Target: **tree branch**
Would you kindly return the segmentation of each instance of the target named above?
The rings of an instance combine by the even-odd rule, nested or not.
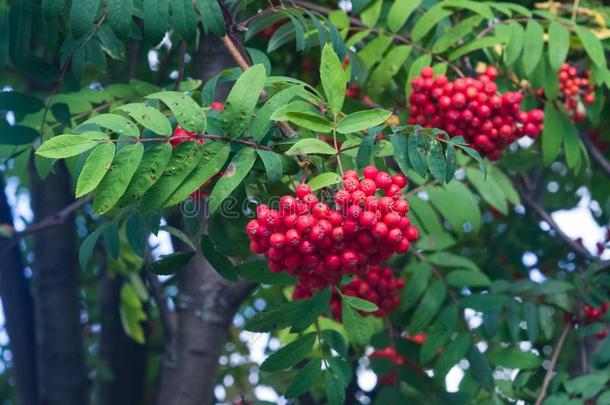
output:
[[[604,173],[608,177],[610,177],[610,163],[589,137],[587,134],[581,132],[580,135],[583,142],[588,152],[591,157]]]
[[[520,187],[518,187],[519,194],[526,205],[530,208],[543,220],[548,223],[550,227],[554,230],[559,237],[575,254],[588,261],[592,261],[596,259],[590,252],[580,245],[565,233],[548,212],[532,197],[531,192],[529,192]]]
[[[546,392],[551,381],[553,376],[554,370],[556,366],[559,355],[565,342],[566,338],[568,334],[572,328],[571,322],[566,322],[558,341],[554,351],[551,359],[551,363],[548,368],[543,381],[540,392],[536,400],[535,405],[541,405],[546,396]]]

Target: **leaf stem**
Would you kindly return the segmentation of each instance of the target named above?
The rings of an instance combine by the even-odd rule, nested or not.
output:
[[[543,383],[541,387],[540,392],[536,400],[535,405],[541,405],[546,396],[546,392],[550,383],[552,379],[559,355],[561,352],[567,336],[572,328],[571,322],[566,322],[551,358],[551,362],[548,368],[544,377]]]

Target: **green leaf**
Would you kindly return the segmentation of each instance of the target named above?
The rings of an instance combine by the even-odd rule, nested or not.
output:
[[[33,26],[32,22],[33,14],[32,4],[24,0],[16,0],[11,2],[8,18],[9,33],[10,45],[9,43],[10,58],[19,64],[24,62],[26,58],[30,53],[32,38],[32,32]]]
[[[370,110],[365,110],[352,113],[344,117],[337,125],[337,132],[344,134],[354,133],[368,129],[383,123],[390,117],[391,113],[390,111],[379,109],[374,109]]]
[[[196,191],[215,175],[219,173],[228,159],[230,152],[230,146],[222,142],[208,142],[202,146],[202,155],[198,163],[171,195],[163,204],[164,207],[171,207],[183,201]]]
[[[304,112],[289,111],[284,114],[285,118],[289,121],[299,126],[310,130],[316,132],[327,133],[331,132],[332,128],[330,121],[325,117],[321,115]]]
[[[383,92],[388,86],[393,78],[400,70],[404,65],[413,47],[406,45],[401,45],[390,48],[391,49],[382,59],[380,64],[371,73],[367,81],[367,90],[370,95],[374,97]]]
[[[493,12],[489,6],[486,2],[475,1],[471,0],[447,0],[444,2],[444,6],[449,8],[466,9],[480,15],[489,20],[493,20],[494,16]]]
[[[221,120],[226,131],[233,138],[238,138],[243,136],[252,119],[257,102],[264,87],[266,78],[265,67],[261,64],[257,64],[245,71],[238,79],[232,88],[226,100],[223,112],[221,114]]]
[[[81,127],[93,124],[108,129],[121,136],[134,137],[140,137],[140,132],[137,126],[130,120],[118,114],[106,113],[108,114],[100,114],[92,117],[78,126]]]
[[[420,0],[394,0],[387,17],[387,23],[390,30],[395,33],[399,31],[405,24],[411,14],[414,10],[418,8],[422,1]]]
[[[205,31],[210,31],[219,37],[223,37],[226,33],[224,16],[217,0],[198,0],[199,10],[202,20]]]
[[[169,21],[169,0],[143,0],[142,11],[143,9],[143,26],[144,36],[151,45],[155,46],[161,42],[170,26]]]
[[[288,385],[285,395],[286,398],[295,398],[307,392],[312,386],[321,373],[322,360],[318,358],[311,360],[302,368],[299,371],[293,378]]]
[[[147,174],[148,178],[146,181],[142,180],[139,186],[143,188],[147,186],[149,187],[142,198],[142,207],[146,210],[155,210],[160,208],[198,165],[203,154],[203,146],[197,142],[184,142],[173,148],[171,158],[160,175],[155,173]],[[153,180],[155,176],[160,176],[153,184],[149,184],[149,180]],[[141,192],[139,188],[135,190]]]
[[[177,32],[183,40],[187,41],[189,43],[195,42],[197,31],[197,23],[192,0],[170,0],[170,7],[172,19],[172,24]]]
[[[400,134],[390,134],[390,140],[392,144],[394,152],[394,158],[400,169],[403,173],[407,173],[407,172],[411,167],[408,154],[408,139],[404,135]]]
[[[519,350],[507,348],[505,349],[490,351],[486,353],[489,360],[492,364],[506,368],[521,369],[531,369],[539,367],[542,363],[542,359],[534,354],[529,352],[523,352]]]
[[[79,251],[79,262],[81,269],[85,269],[93,253],[96,244],[102,234],[105,230],[111,226],[111,222],[106,222],[101,225],[94,231],[89,234],[83,241],[80,246]]]
[[[499,311],[503,308],[507,301],[508,297],[504,295],[488,293],[486,294],[472,294],[461,299],[463,306],[480,312],[489,311]]]
[[[547,340],[551,339],[553,336],[554,324],[553,319],[553,315],[554,311],[552,307],[545,305],[540,305],[538,309],[539,309],[539,317],[541,329],[544,335]]]
[[[54,17],[58,15],[63,9],[64,5],[64,0],[42,0],[42,9],[45,17]]]
[[[563,24],[553,21],[549,26],[548,30],[549,60],[550,65],[554,72],[558,72],[562,65],[565,61],[570,47],[570,32]]]
[[[411,83],[414,77],[418,76],[423,68],[430,65],[432,60],[432,56],[428,53],[424,53],[417,58],[410,66],[408,75],[406,83],[405,91],[408,97],[412,93],[413,89],[412,88]]]
[[[443,381],[450,369],[465,357],[467,351],[470,343],[470,338],[468,333],[464,332],[458,335],[455,339],[451,341],[445,346],[441,355],[437,361],[434,370],[434,377],[439,380]]]
[[[133,4],[133,0],[108,0],[107,7],[109,22],[114,32],[121,38],[126,38],[130,31],[132,24]]]
[[[309,300],[299,300],[285,303],[281,305],[256,314],[249,320],[245,324],[244,329],[253,332],[270,332],[276,330],[283,329],[294,324],[303,314],[307,312],[307,308],[310,304]]]
[[[82,135],[58,135],[45,142],[36,152],[38,155],[49,158],[65,158],[77,155],[85,152],[97,146],[100,142],[96,142],[90,138]],[[103,135],[99,137],[102,139]]]
[[[238,274],[233,264],[230,260],[215,249],[213,244],[208,235],[202,235],[200,243],[201,252],[206,259],[219,274],[231,282],[237,282],[238,278]]]
[[[146,128],[157,134],[168,136],[172,135],[172,128],[168,119],[160,112],[154,108],[142,103],[131,103],[118,107],[116,110],[124,111],[130,115],[133,119],[145,128]]]
[[[214,187],[211,193],[210,200],[210,213],[214,213],[221,205],[224,200],[241,184],[252,168],[256,160],[257,155],[255,149],[249,148],[241,148],[233,158],[227,168]]]
[[[413,267],[413,274],[403,291],[401,302],[401,309],[407,310],[413,306],[426,290],[431,273],[431,267],[429,263],[423,262]]]
[[[464,45],[450,53],[448,57],[449,60],[452,61],[456,60],[476,50],[488,48],[492,48],[495,46],[504,42],[502,38],[497,37],[485,37],[476,39]]]
[[[295,144],[287,151],[286,150],[285,155],[290,156],[294,156],[304,154],[321,154],[332,155],[336,154],[336,150],[333,147],[317,138],[306,138],[299,141]]]
[[[524,45],[525,30],[523,28],[521,24],[513,21],[508,24],[509,33],[510,33],[509,41],[506,47],[506,63],[511,65],[518,59],[522,52]]]
[[[544,30],[538,22],[532,19],[527,22],[524,39],[523,58],[523,67],[525,72],[528,76],[533,73],[541,58],[544,45]]]
[[[506,174],[505,174],[497,167],[492,165],[488,169],[488,176],[500,187],[504,194],[506,198],[511,204],[516,205],[521,203],[520,197],[518,193],[515,189],[511,181]]]
[[[379,33],[379,35],[366,44],[363,48],[358,54],[368,69],[370,69],[378,62],[382,59],[385,52],[392,43],[392,36],[386,35]]]
[[[606,66],[606,60],[603,47],[601,42],[589,29],[579,25],[577,25],[573,28],[575,28],[576,33],[582,44],[585,50],[595,65],[602,67]]]
[[[428,201],[423,200],[417,196],[410,196],[406,198],[410,205],[410,213],[416,217],[423,226],[422,229],[432,234],[439,234],[443,232],[443,227],[438,216]]]
[[[436,141],[428,151],[427,156],[427,161],[428,167],[431,173],[435,179],[442,183],[445,182],[446,170],[446,163],[443,156],[442,151],[442,146]]]
[[[455,270],[447,275],[446,279],[448,283],[454,287],[459,288],[469,287],[470,288],[487,287],[492,283],[487,276],[483,273],[470,270]]]
[[[453,181],[443,187],[433,187],[427,190],[430,200],[433,205],[451,225],[454,231],[460,234],[464,234],[464,224],[469,223],[475,232],[481,227],[481,215],[478,203],[471,191],[461,182],[457,181]]]
[[[27,94],[14,91],[0,91],[0,111],[12,111],[19,114],[28,114],[35,113],[44,108],[44,103],[37,97]]]
[[[568,118],[555,109],[551,103],[546,103],[544,111],[544,127],[542,135],[542,148],[543,160],[546,165],[548,165],[554,161],[558,156],[566,134],[566,128],[568,128],[572,125]]]
[[[367,312],[374,312],[378,310],[378,306],[374,303],[354,296],[343,295],[342,298],[349,305],[353,308],[360,311]]]
[[[520,331],[521,313],[521,303],[513,299],[509,299],[505,304],[507,311],[507,327],[512,340],[516,342],[519,336]]]
[[[487,359],[479,350],[476,346],[470,346],[466,355],[466,357],[470,364],[470,370],[475,381],[476,381],[484,388],[490,390],[494,389],[493,371]]]
[[[382,10],[383,2],[382,0],[373,0],[367,8],[361,12],[361,19],[364,24],[369,27],[373,27],[377,22],[380,16]]]
[[[137,202],[141,199],[145,192],[159,180],[172,156],[172,149],[169,143],[162,143],[151,147],[145,150],[143,157],[119,204],[124,205]]]
[[[438,3],[433,6],[422,15],[417,20],[411,31],[411,38],[415,41],[420,41],[431,30],[444,18],[450,16],[453,12],[444,9],[442,3]]]
[[[18,125],[0,125],[0,145],[26,145],[30,144],[39,137],[39,133],[34,129],[30,127]]]
[[[426,337],[426,339],[421,348],[420,355],[420,360],[422,364],[426,364],[432,360],[436,355],[439,349],[443,347],[457,328],[459,319],[458,314],[458,309],[454,306],[449,306],[444,309],[428,330]]]
[[[93,25],[101,2],[100,0],[82,0],[80,1],[73,2],[70,11],[70,31],[74,38],[79,38],[83,37],[93,29]]]
[[[408,155],[409,161],[416,173],[425,178],[427,171],[426,146],[426,142],[423,134],[419,132],[413,132],[408,138]]]
[[[352,344],[359,347],[363,347],[368,343],[372,333],[368,323],[366,321],[356,310],[352,308],[346,300],[342,300],[342,321],[346,331],[348,338]]]
[[[119,310],[121,324],[126,335],[130,336],[135,341],[140,344],[145,344],[145,339],[144,330],[140,322],[147,319],[146,313],[142,308],[142,304],[135,289],[134,288],[131,283],[124,283],[121,288],[120,295],[121,300]]]
[[[280,181],[283,173],[282,159],[280,155],[272,151],[257,149],[257,152],[264,164],[267,175],[267,180],[271,183],[276,183]]]
[[[321,314],[328,311],[331,295],[331,291],[330,287],[325,289],[316,291],[311,299],[301,300],[304,304],[304,308],[299,317],[295,319],[292,323],[291,333],[298,333],[303,331],[309,327],[313,323],[314,323]]]
[[[449,30],[435,42],[431,50],[436,53],[443,53],[453,45],[462,39],[467,35],[473,32],[473,28],[481,23],[482,19],[480,16],[472,16],[466,18],[453,27]]]
[[[340,183],[342,182],[341,176],[336,173],[332,172],[323,173],[315,177],[308,182],[308,185],[311,187],[312,191],[315,191],[325,187]]]
[[[468,178],[486,202],[506,216],[508,213],[508,203],[501,187],[495,183],[493,178],[490,176],[485,177],[485,175],[479,170],[475,168],[469,167],[466,170]]]
[[[329,346],[339,354],[339,356],[344,357],[347,355],[347,346],[342,334],[336,330],[332,329],[325,329],[321,331],[321,337],[324,343]]]
[[[174,227],[165,225],[159,227],[159,231],[163,231],[167,232],[182,242],[187,245],[194,251],[196,250],[195,244],[189,236],[184,232]]]
[[[269,356],[260,366],[260,370],[267,372],[278,371],[286,369],[296,364],[305,358],[311,351],[316,338],[316,334],[312,332],[301,336],[295,340]]]
[[[454,146],[450,144],[446,146],[445,157],[445,175],[444,182],[449,183],[454,178],[455,172],[457,168],[457,155]]]
[[[110,167],[114,157],[115,151],[115,143],[102,143],[95,147],[85,162],[77,181],[76,190],[76,198],[80,197],[94,190],[98,185]]]
[[[330,405],[343,405],[345,402],[345,390],[339,376],[328,370],[327,370],[325,374],[325,383],[324,383],[326,395],[327,403]]]
[[[578,134],[578,130],[574,124],[570,120],[570,124],[564,127],[565,132],[564,141],[564,147],[566,162],[569,168],[577,172],[578,172],[582,162],[582,153],[584,146],[579,135]]]
[[[256,283],[272,285],[291,285],[296,282],[296,278],[285,273],[274,273],[269,270],[267,265],[267,261],[263,260],[255,260],[253,261],[248,261],[236,266],[235,269],[240,276],[252,282]]]
[[[412,334],[413,334],[423,331],[436,315],[444,303],[447,291],[445,286],[441,280],[436,280],[425,293],[413,315],[407,329]]]
[[[535,342],[537,340],[539,329],[539,323],[538,310],[535,304],[531,301],[527,301],[523,306],[523,311],[524,319],[526,322],[526,330],[528,338],[531,342]]]
[[[95,215],[101,215],[107,212],[114,207],[126,190],[142,159],[144,146],[140,143],[125,146],[118,151],[108,171],[98,186],[93,204],[93,210]]]
[[[288,104],[297,94],[304,89],[300,86],[292,86],[279,92],[271,97],[258,111],[250,126],[249,132],[255,140],[260,141],[263,139],[271,127],[272,123],[271,118],[274,112],[280,107]]]
[[[347,84],[347,78],[338,57],[334,52],[332,44],[328,43],[324,46],[322,53],[320,69],[320,77],[327,100],[330,111],[336,116],[341,112],[343,106],[345,95],[345,91]]]
[[[198,133],[203,133],[206,128],[206,119],[202,107],[197,104],[192,98],[179,92],[171,91],[163,91],[151,94],[145,97],[148,99],[157,99],[163,102],[171,111],[182,128],[188,131]]]
[[[189,263],[193,256],[194,256],[195,252],[190,251],[188,252],[179,252],[164,256],[159,260],[150,264],[148,269],[153,273],[159,275],[170,275],[175,273],[180,270]]]

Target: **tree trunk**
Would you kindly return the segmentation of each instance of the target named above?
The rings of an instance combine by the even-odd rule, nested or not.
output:
[[[104,277],[101,288],[102,330],[100,344],[100,353],[112,375],[111,380],[102,383],[99,390],[99,405],[138,405],[144,403],[146,367],[146,346],[139,344],[125,334],[121,322],[119,310],[120,306],[120,291],[125,279],[121,276],[117,275],[113,277]]]
[[[23,272],[23,264],[19,244],[12,244],[11,240],[0,237],[0,292],[5,318],[5,325],[9,338],[9,346],[13,356],[11,372],[15,383],[18,402],[23,405],[38,405],[38,387],[36,365],[36,352],[33,303],[28,281]],[[13,227],[13,217],[4,190],[5,184],[0,176],[0,223],[8,226]]]
[[[230,283],[217,274],[202,256],[198,255],[179,274],[180,295],[177,310],[178,328],[164,359],[160,397],[158,403],[162,405],[205,405],[213,403],[213,394],[218,366],[218,361],[228,337],[228,330],[234,315],[240,304],[252,288],[251,284],[242,280],[236,284]]]
[[[186,268],[178,272],[180,292],[177,305],[177,327],[165,354],[158,405],[204,405],[213,403],[213,395],[218,367],[218,359],[228,338],[228,331],[234,315],[242,301],[247,297],[254,285],[242,280],[234,285],[221,277],[199,253]],[[219,39],[211,36],[202,36],[199,50],[194,53],[191,66],[191,76],[205,81],[234,63]],[[216,93],[216,100],[223,100],[228,90],[228,86],[221,86]]]
[[[45,405],[82,405],[87,403],[87,385],[83,346],[82,327],[80,321],[79,282],[78,246],[73,218],[69,217],[63,224],[34,234],[33,240],[34,262],[33,271],[39,382],[40,388],[39,393],[41,403]],[[62,161],[55,165],[56,173],[49,175],[44,181],[39,178],[34,168],[31,168],[32,209],[37,220],[54,214],[72,201],[70,177]]]

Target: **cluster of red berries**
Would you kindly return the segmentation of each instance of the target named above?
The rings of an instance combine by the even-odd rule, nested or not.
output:
[[[582,72],[568,63],[564,63],[560,69],[558,75],[560,98],[573,121],[581,121],[585,119],[586,113],[583,103],[591,106],[595,101],[595,88],[590,82],[590,71],[586,70]],[[544,89],[539,89],[535,91],[538,96],[544,95]]]
[[[362,274],[369,265],[378,265],[395,253],[406,253],[411,243],[419,238],[419,233],[407,216],[409,205],[401,196],[401,191],[407,184],[407,178],[402,174],[391,175],[372,166],[367,166],[363,171],[364,178],[360,179],[358,173],[352,170],[345,172],[343,179],[343,188],[334,194],[334,209],[316,197],[309,186],[303,183],[297,186],[295,192],[296,196],[284,195],[279,199],[279,209],[272,209],[265,205],[258,205],[256,212],[257,218],[250,221],[245,227],[250,239],[250,248],[253,253],[263,254],[269,259],[268,266],[272,272],[284,271],[298,277],[301,284],[313,289],[319,289],[338,284],[344,274]]]
[[[400,302],[399,294],[404,287],[404,280],[400,277],[395,276],[391,268],[378,266],[369,266],[365,274],[358,275],[350,282],[341,287],[342,294],[349,296],[361,298],[374,303],[378,306],[378,310],[374,312],[363,312],[362,315],[369,316],[383,317],[389,314]],[[330,307],[333,318],[338,321],[342,320],[342,302],[339,294],[334,289],[331,296]],[[293,300],[308,298],[312,296],[313,290],[307,286],[297,284],[293,292]]]
[[[603,316],[607,313],[610,306],[609,302],[604,302],[601,306],[597,307],[592,307],[586,304],[584,305],[585,321],[589,323],[594,323],[600,321]],[[597,332],[595,336],[599,339],[603,339],[608,336],[608,332],[606,328],[605,328]]]
[[[410,100],[409,124],[415,124],[427,127],[439,128],[445,131],[452,137],[461,136],[482,154],[493,160],[500,158],[506,146],[525,135],[535,138],[541,133],[544,114],[542,110],[521,111],[520,106],[523,96],[521,92],[511,92],[499,93],[494,81],[498,74],[497,69],[489,66],[478,78],[460,78],[450,82],[445,75],[434,75],[434,70],[430,67],[424,67],[420,76],[414,78],[411,83],[413,90]]]

